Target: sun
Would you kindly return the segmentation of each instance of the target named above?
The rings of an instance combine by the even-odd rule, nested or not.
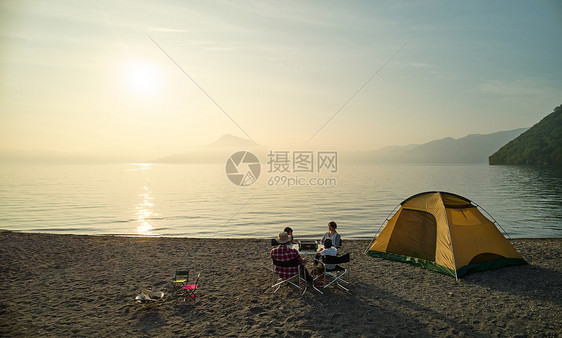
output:
[[[125,70],[125,76],[127,85],[129,89],[136,93],[145,95],[149,94],[153,94],[157,89],[158,85],[158,78],[157,73],[154,67],[148,63],[138,62],[131,62],[126,65]]]

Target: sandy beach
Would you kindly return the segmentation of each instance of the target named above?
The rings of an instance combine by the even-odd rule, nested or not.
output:
[[[262,239],[247,239],[132,238],[128,237],[59,235],[0,232],[0,336],[303,336],[307,337],[410,336],[562,336],[562,239],[516,239],[513,244],[530,264],[468,275],[458,283],[454,278],[406,264],[360,255],[370,241],[358,240],[345,240],[343,252],[350,252],[352,259],[352,278],[349,292],[334,288],[322,295],[310,289],[301,297],[293,287],[283,287],[275,295],[271,287],[276,277],[270,272],[269,241]],[[196,302],[184,302],[180,294],[173,294],[169,281],[177,267],[190,268],[192,278],[201,273],[199,296]],[[160,301],[141,303],[135,301],[135,295],[148,288],[165,292],[165,297]]]

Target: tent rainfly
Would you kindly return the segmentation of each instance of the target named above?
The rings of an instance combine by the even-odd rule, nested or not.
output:
[[[403,201],[398,211],[389,219],[384,228],[372,243],[367,252],[371,256],[406,262],[453,276],[458,279],[468,273],[472,272],[488,270],[514,265],[523,265],[527,263],[512,245],[497,228],[494,223],[480,212],[477,204],[459,195],[443,192],[424,192],[415,195]]]

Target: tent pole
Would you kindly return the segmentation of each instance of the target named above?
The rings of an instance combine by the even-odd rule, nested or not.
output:
[[[441,193],[439,193],[440,198],[443,206],[443,210],[444,212],[448,230],[450,243],[452,256],[453,260],[454,267],[455,273],[455,278],[458,282],[459,281],[456,264],[455,256],[453,248],[451,232],[450,233],[450,228],[446,209],[445,204],[441,195]]]
[[[482,210],[493,220],[494,224],[496,224],[503,232],[505,236],[507,236],[510,241],[513,239],[510,236],[505,230],[494,218],[489,212],[479,205],[473,202],[472,203],[476,205],[476,207],[481,209]]]
[[[365,255],[376,239],[380,233],[381,230],[384,224],[388,222],[388,221],[391,217],[395,211],[401,204],[398,204],[389,214],[379,227],[376,233],[376,235],[371,241],[368,246],[362,253],[364,255]]]

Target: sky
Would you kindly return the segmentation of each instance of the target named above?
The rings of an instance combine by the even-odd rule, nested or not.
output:
[[[445,137],[456,138],[532,126],[562,103],[562,9],[561,1],[159,1],[147,0],[51,1],[3,0],[0,4],[0,150],[21,151],[43,151],[90,155],[111,154],[131,159],[164,156],[212,143],[225,133],[247,138],[272,149],[370,150],[392,145],[419,144]]]

